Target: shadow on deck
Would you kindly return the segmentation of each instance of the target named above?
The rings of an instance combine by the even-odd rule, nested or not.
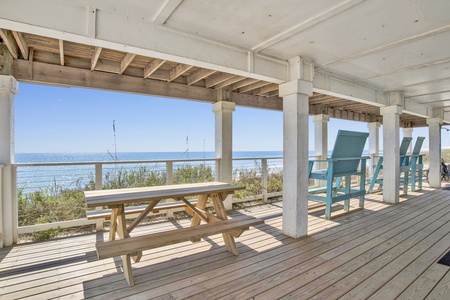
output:
[[[240,256],[234,256],[226,251],[221,236],[213,236],[198,243],[187,242],[146,251],[141,261],[132,265],[135,282],[135,287],[129,287],[123,276],[120,258],[97,260],[95,252],[95,241],[107,239],[107,232],[20,245],[0,250],[0,296],[9,299],[30,297],[39,299],[52,298],[106,298],[185,299],[273,299],[282,298],[301,299],[306,298],[329,299],[403,298],[425,298],[450,299],[450,267],[435,263],[450,248],[450,191],[445,189],[425,189],[402,197],[399,205],[388,205],[382,202],[381,194],[366,195],[366,209],[339,216],[335,211],[331,220],[324,219],[324,208],[320,207],[310,210],[308,237],[293,239],[282,234],[282,202],[246,208],[230,213],[231,218],[242,213],[264,219],[266,223],[246,231],[237,241]],[[139,227],[134,231],[135,235],[189,226],[188,219]],[[342,206],[336,205],[333,210],[342,210]]]

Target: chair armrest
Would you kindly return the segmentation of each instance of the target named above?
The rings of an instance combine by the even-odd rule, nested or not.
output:
[[[366,160],[370,159],[370,156],[363,156],[359,157],[352,157],[338,158],[334,158],[328,159],[331,161],[335,162],[339,161],[356,160]]]

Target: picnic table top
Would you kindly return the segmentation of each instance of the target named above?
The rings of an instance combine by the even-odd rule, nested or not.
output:
[[[204,182],[206,183],[183,184],[146,187],[118,189],[105,190],[85,191],[84,193],[86,201],[88,207],[111,206],[140,201],[147,201],[183,197],[214,193],[220,193],[224,192],[228,193],[232,193],[237,190],[245,189],[245,187],[221,182]]]

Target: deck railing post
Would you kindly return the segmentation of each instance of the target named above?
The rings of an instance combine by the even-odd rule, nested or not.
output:
[[[103,178],[102,171],[102,163],[96,163],[95,166],[95,190],[102,190],[103,187],[102,182]],[[101,210],[104,208],[102,207],[96,207],[96,210]],[[98,229],[98,224],[97,227]]]
[[[267,198],[268,190],[267,192],[268,176],[268,165],[267,158],[263,158],[261,159],[262,173],[262,184],[263,202],[265,203],[267,202]]]
[[[168,185],[172,185],[173,183],[173,162],[171,161],[167,161],[166,164],[166,175],[167,173],[166,184]]]
[[[220,170],[220,166],[221,164],[220,159],[216,159],[215,162],[215,181],[221,181],[220,174],[221,174]]]

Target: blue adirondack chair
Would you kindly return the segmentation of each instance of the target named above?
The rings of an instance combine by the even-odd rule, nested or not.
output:
[[[412,137],[404,137],[401,143],[399,152],[400,154],[400,173],[403,174],[403,178],[407,178],[407,173],[409,172],[408,159],[406,156],[409,146],[412,140]],[[369,193],[373,191],[375,184],[378,184],[378,191],[382,190],[383,184],[383,178],[379,174],[381,169],[383,169],[383,158],[384,157],[380,156],[376,165],[374,172],[373,178],[368,179],[368,183],[370,183],[368,191]],[[404,187],[404,192],[407,193],[407,183],[403,179]]]
[[[308,192],[308,199],[316,201],[324,201],[326,205],[325,212],[325,217],[330,220],[331,214],[331,204],[344,200],[344,210],[348,211],[350,207],[350,199],[359,197],[359,206],[364,208],[365,186],[366,160],[371,157],[366,156],[362,156],[363,149],[369,134],[368,133],[339,130],[331,156],[331,157],[325,160],[310,160],[308,174],[311,179],[326,180],[326,195]],[[351,189],[351,175],[356,175],[361,177],[359,189]],[[319,170],[311,170],[314,162],[328,162],[327,169]],[[345,184],[343,188],[339,186],[333,185],[333,181],[345,176]],[[361,165],[361,169],[357,170],[359,165]]]
[[[406,159],[406,163],[410,169],[410,175],[407,179],[407,183],[411,185],[411,190],[414,191],[416,190],[416,183],[418,184],[418,188],[421,189],[422,187],[422,178],[423,162],[423,158],[424,154],[420,154],[420,153],[425,137],[418,137],[414,146],[412,154],[405,157]],[[415,176],[417,171],[417,177]]]

